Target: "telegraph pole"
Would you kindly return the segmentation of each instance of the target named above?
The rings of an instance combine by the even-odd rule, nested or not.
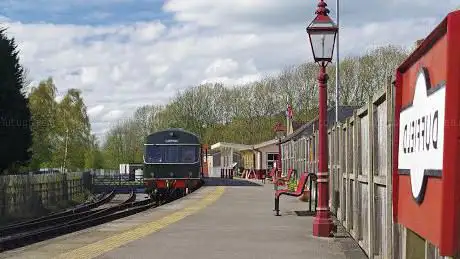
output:
[[[335,116],[336,118],[336,124],[338,124],[339,120],[338,112],[339,100],[339,89],[340,83],[339,85],[340,80],[339,65],[340,61],[339,57],[339,37],[340,33],[339,20],[339,0],[336,0],[336,24],[339,29],[338,29],[336,37],[336,72],[335,70],[336,75],[335,90],[336,96],[335,100],[336,104]]]

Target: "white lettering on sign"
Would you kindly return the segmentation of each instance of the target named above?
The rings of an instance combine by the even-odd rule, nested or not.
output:
[[[167,139],[166,138],[165,143],[178,143],[178,140],[176,139]]]
[[[399,136],[398,168],[400,174],[410,173],[412,195],[419,204],[423,201],[426,185],[425,177],[433,176],[440,177],[442,168],[443,160],[445,104],[445,84],[441,85],[429,89],[429,83],[427,71],[423,68],[416,79],[415,91],[412,105],[401,111],[400,115]]]

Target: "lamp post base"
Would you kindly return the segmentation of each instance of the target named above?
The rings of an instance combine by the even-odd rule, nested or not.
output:
[[[313,236],[322,237],[331,237],[334,226],[332,219],[329,215],[329,211],[323,211],[319,212],[318,210],[316,217],[314,218],[313,225]]]

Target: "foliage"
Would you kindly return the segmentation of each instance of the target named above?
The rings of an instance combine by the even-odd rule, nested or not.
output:
[[[31,115],[32,146],[31,147],[32,154],[30,163],[25,166],[15,170],[9,170],[13,173],[18,173],[19,170],[25,171],[32,170],[37,170],[41,168],[65,168],[68,170],[74,170],[86,168],[103,168],[103,156],[96,138],[91,132],[89,120],[84,102],[81,96],[81,92],[76,89],[69,89],[66,94],[60,102],[56,102],[57,89],[51,77],[42,81],[36,86],[31,87],[29,97],[29,103],[28,105]]]
[[[40,82],[38,86],[32,87],[29,99],[30,100],[29,107],[32,112],[33,143],[32,147],[33,153],[30,168],[35,170],[41,167],[50,167],[54,151],[54,136],[53,132],[56,132],[57,125],[54,123],[57,119],[57,112],[56,114],[57,104],[55,100],[57,90],[51,78],[50,78],[45,81]]]
[[[297,179],[293,178],[292,177],[288,183],[288,189],[290,192],[294,192],[296,190],[298,183]]]
[[[32,171],[41,168],[65,168],[70,170],[74,170],[93,167],[102,165],[102,156],[95,136],[91,134],[91,128],[85,105],[80,91],[76,89],[69,89],[66,94],[60,102],[56,102],[56,95],[57,91],[52,78],[40,82],[38,86],[32,88],[29,96],[30,100],[30,109],[32,113],[33,145],[33,157],[29,167]]]
[[[273,126],[276,122],[285,120],[285,111],[288,101],[294,109],[294,121],[308,122],[318,115],[318,98],[317,81],[318,66],[313,63],[306,63],[298,66],[287,67],[277,75],[263,78],[256,82],[250,84],[225,87],[220,83],[200,85],[188,88],[184,91],[177,94],[173,100],[165,106],[151,105],[140,107],[131,119],[119,123],[113,126],[106,136],[103,150],[106,166],[115,169],[121,163],[142,162],[142,150],[144,137],[153,132],[168,128],[182,128],[198,134],[202,139],[202,143],[212,144],[219,142],[229,142],[249,144],[254,144],[274,138]],[[394,70],[408,54],[404,49],[393,46],[385,46],[373,50],[359,57],[349,57],[342,60],[340,68],[341,83],[339,101],[341,105],[363,105],[367,100],[368,96],[383,88],[388,83],[388,78],[394,74]],[[328,72],[329,76],[328,101],[329,106],[335,105],[335,67],[331,65]]]
[[[31,114],[28,105],[28,98],[24,95],[25,79],[25,71],[19,61],[19,53],[14,39],[7,38],[5,29],[0,29],[0,123],[0,174],[6,171],[14,170],[29,161],[31,157],[30,147],[32,143],[32,135],[30,125]]]

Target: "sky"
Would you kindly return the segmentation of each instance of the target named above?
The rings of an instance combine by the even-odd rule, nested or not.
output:
[[[296,65],[313,59],[305,28],[314,17],[317,1],[313,0],[76,0],[0,0],[0,26],[7,28],[8,35],[15,38],[19,46],[21,62],[29,71],[29,76],[33,84],[53,76],[60,97],[70,88],[81,88],[94,133],[100,138],[118,121],[129,118],[139,106],[154,104],[165,104],[179,91],[198,84],[208,82],[222,82],[229,85],[251,82],[265,75],[276,73],[288,65]],[[446,0],[441,3],[433,0],[355,0],[340,2],[340,56],[358,55],[377,46],[392,44],[409,47],[417,40],[424,37],[451,11],[459,6],[458,0]],[[336,19],[335,1],[327,1],[331,18]]]

